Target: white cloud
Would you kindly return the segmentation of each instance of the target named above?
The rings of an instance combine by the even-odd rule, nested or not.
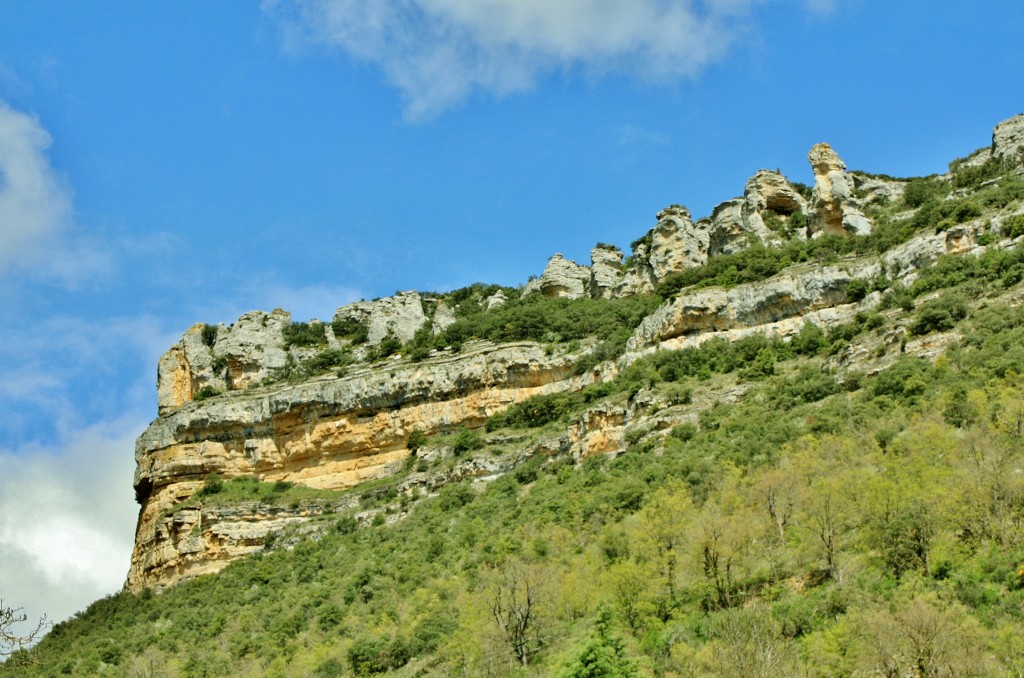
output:
[[[71,192],[54,171],[46,154],[51,142],[50,136],[37,119],[25,113],[16,111],[0,100],[0,276],[17,269],[31,271],[33,275],[56,278],[69,283],[102,269],[107,259],[74,233]]]
[[[11,264],[28,249],[61,231],[70,220],[71,202],[67,189],[54,176],[45,153],[50,144],[50,137],[35,118],[14,110],[0,101],[0,222],[4,235],[0,243],[0,267]]]
[[[134,418],[96,424],[70,433],[52,446],[0,450],[0,594],[7,604],[22,607],[32,620],[45,614],[54,621],[65,619],[98,598],[117,591],[124,582],[132,548],[137,507],[133,499],[134,439],[146,423]]]
[[[702,67],[722,56],[741,33],[752,6],[761,0],[513,0],[266,0],[263,7],[284,20],[287,45],[296,46],[310,41],[341,48],[358,59],[377,65],[403,94],[408,119],[428,118],[463,100],[476,89],[501,95],[531,88],[539,77],[558,71],[580,69],[591,75],[619,72],[653,81],[670,82],[696,74]]]

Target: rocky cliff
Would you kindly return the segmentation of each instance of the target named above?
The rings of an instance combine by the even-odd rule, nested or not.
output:
[[[500,475],[534,454],[562,454],[571,459],[626,450],[628,436],[647,435],[696,418],[697,408],[740,396],[742,387],[708,392],[692,407],[671,409],[637,391],[627,402],[595,402],[559,430],[528,438],[494,434],[487,440],[508,451],[506,455],[462,458],[428,472],[411,464],[451,453],[447,442],[423,446],[423,439],[481,430],[489,418],[537,395],[574,392],[613,376],[650,352],[696,346],[712,338],[737,339],[755,332],[789,338],[810,322],[825,329],[848,322],[881,303],[880,282],[910,285],[921,270],[946,254],[975,255],[989,247],[1015,247],[1022,236],[1011,224],[1024,221],[1024,208],[1018,198],[976,209],[949,209],[966,199],[955,175],[929,179],[945,197],[934,203],[935,219],[902,201],[910,182],[849,171],[828,144],[818,144],[808,155],[816,179],[813,188],[793,183],[777,172],[757,171],[745,185],[742,196],[724,202],[696,222],[687,208],[675,204],[658,212],[655,225],[634,243],[629,257],[612,245],[598,244],[587,267],[555,254],[541,275],[518,290],[480,287],[437,296],[410,292],[340,307],[330,322],[295,323],[286,311],[250,312],[231,325],[195,325],[159,360],[157,385],[159,417],[137,441],[135,487],[141,507],[127,589],[159,588],[220,569],[231,561],[263,548],[269,535],[338,510],[359,510],[369,482],[406,473],[395,493],[431,492],[453,478]],[[615,352],[612,340],[564,337],[551,330],[535,341],[507,340],[500,327],[486,340],[467,328],[465,318],[484,319],[535,298],[605,304],[658,292],[664,302],[634,326]],[[904,233],[881,252],[837,256],[830,263],[791,262],[750,282],[687,285],[667,291],[666,282],[753,247],[780,253],[791,243],[811,243],[820,238],[865,238],[879,229]],[[279,506],[257,501],[217,504],[201,491],[210,478],[292,483],[325,491],[316,498]],[[1024,115],[997,125],[991,148],[979,150],[958,166],[979,170],[997,166],[1004,176],[1023,175]],[[943,338],[914,343],[888,336],[877,346],[846,354],[863,368],[878,369],[902,350],[932,355]],[[365,509],[358,518],[370,520],[375,511]]]

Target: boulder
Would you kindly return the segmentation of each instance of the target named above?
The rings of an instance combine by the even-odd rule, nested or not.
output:
[[[748,181],[745,187],[744,196],[751,207],[759,213],[765,210],[770,210],[778,214],[787,216],[796,212],[804,212],[808,209],[806,201],[780,173],[761,169]]]

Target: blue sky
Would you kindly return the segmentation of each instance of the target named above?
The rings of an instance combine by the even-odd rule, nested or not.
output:
[[[0,0],[0,399],[0,596],[59,619],[120,586],[126,572],[136,509],[131,492],[133,439],[155,415],[155,361],[193,322],[231,322],[246,310],[283,307],[298,320],[329,317],[338,305],[406,289],[445,290],[480,281],[519,285],[556,251],[585,264],[596,241],[627,245],[652,226],[658,209],[683,202],[699,217],[735,194],[758,168],[780,169],[794,180],[812,181],[805,155],[812,144],[828,140],[851,168],[907,176],[944,171],[949,160],[988,144],[994,123],[1024,111],[1024,5],[1018,1],[736,0],[306,0],[146,3],[124,0]]]

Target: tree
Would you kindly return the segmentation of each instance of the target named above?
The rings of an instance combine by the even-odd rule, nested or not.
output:
[[[37,621],[34,627],[30,625],[19,629],[18,625],[22,624],[28,620],[27,614],[20,608],[8,607],[4,600],[0,597],[0,661],[4,661],[26,647],[31,645],[44,635],[50,624],[45,615]]]
[[[489,591],[489,605],[491,617],[504,637],[517,661],[524,667],[528,666],[530,660],[541,647],[540,626],[541,589],[539,573],[528,565],[517,560],[508,560],[497,567]]]
[[[680,559],[685,557],[685,549],[687,542],[687,530],[691,525],[696,514],[688,489],[682,483],[675,483],[658,490],[639,513],[638,520],[639,531],[637,549],[639,557],[653,566],[656,574],[647,584],[657,600],[658,614],[663,621],[668,619],[679,603],[677,591],[677,579],[679,571]]]
[[[598,614],[591,637],[562,675],[563,678],[638,678],[640,674],[634,664],[627,656],[623,641],[613,632],[611,613],[607,607],[603,607]]]

